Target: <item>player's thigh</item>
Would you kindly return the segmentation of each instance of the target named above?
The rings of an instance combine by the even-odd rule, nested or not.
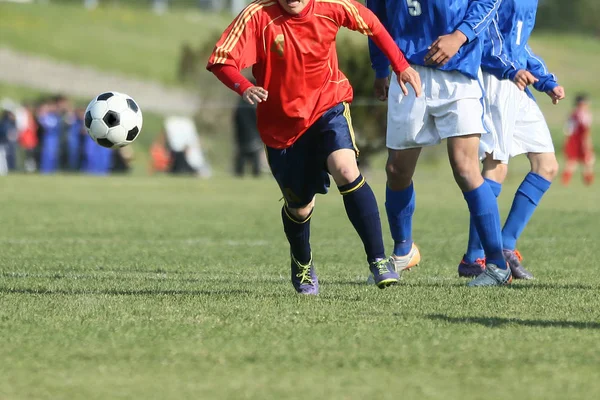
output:
[[[351,117],[349,103],[342,103],[331,109],[322,116],[315,124],[312,128],[318,130],[318,142],[317,157],[318,163],[330,173],[338,186],[344,185],[352,182],[357,179],[360,173],[358,168],[357,159],[359,152],[356,143]]]
[[[287,208],[294,209],[303,208],[311,203],[317,193],[327,193],[329,185],[329,179],[326,173],[314,166],[314,156],[310,153],[311,147],[309,138],[303,136],[293,145],[286,149],[274,149],[267,146],[266,150],[268,162],[272,173],[278,184],[286,202]]]
[[[510,156],[510,150],[518,112],[520,91],[514,83],[508,80],[500,80],[491,74],[483,73],[483,84],[485,93],[484,100],[485,112],[484,123],[490,134],[482,134],[480,145],[480,158],[485,158],[487,154],[491,154],[493,159],[506,164],[509,160]]]
[[[434,83],[433,69],[414,65],[414,67],[421,75],[423,95],[417,98],[413,89],[408,84],[408,96],[403,94],[395,74],[392,74],[388,97],[388,107],[386,141],[387,149],[400,150],[424,147],[438,144],[440,140],[428,108],[428,98],[431,88]]]
[[[484,134],[488,132],[484,123],[484,114],[483,89],[482,85],[478,80],[470,78],[456,71],[451,72],[437,71],[436,81],[439,93],[435,103],[430,103],[430,108],[437,131],[441,139],[478,134]]]
[[[516,121],[510,152],[511,157],[527,153],[554,153],[554,147],[550,131],[543,115],[537,103],[523,92],[520,93],[522,97],[519,110]]]

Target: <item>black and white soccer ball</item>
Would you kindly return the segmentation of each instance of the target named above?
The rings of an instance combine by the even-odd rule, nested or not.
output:
[[[116,147],[123,147],[133,142],[140,134],[142,127],[143,119],[141,110],[135,101],[128,95],[114,91],[100,94],[90,102],[86,110],[84,123],[88,133],[92,139],[101,146],[109,148]]]

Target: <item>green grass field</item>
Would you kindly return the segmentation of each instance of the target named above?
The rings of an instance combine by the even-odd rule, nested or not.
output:
[[[92,66],[110,72],[119,72],[138,77],[158,80],[168,83],[175,83],[177,79],[176,71],[181,44],[185,42],[192,44],[202,42],[207,33],[223,26],[224,17],[192,11],[175,11],[163,16],[157,16],[148,9],[121,7],[110,5],[91,11],[87,10],[80,4],[22,4],[0,3],[0,44],[22,51],[47,56],[80,65]]]
[[[319,197],[312,224],[313,250],[322,285],[319,298],[298,297],[289,283],[288,250],[279,219],[279,191],[271,179],[235,180],[222,176],[215,180],[9,176],[0,180],[1,261],[0,276],[0,399],[163,399],[168,398],[223,399],[370,399],[589,399],[599,392],[598,369],[600,362],[600,276],[597,260],[600,185],[585,189],[577,178],[570,189],[554,185],[519,243],[527,266],[538,276],[536,281],[515,283],[511,288],[466,289],[466,281],[456,277],[456,267],[465,248],[468,217],[465,204],[448,170],[422,166],[415,177],[418,196],[414,232],[424,258],[421,266],[404,276],[402,285],[382,291],[363,283],[368,275],[360,243],[346,218],[338,193]],[[506,215],[512,195],[526,169],[523,160],[517,161],[501,198],[501,212]],[[370,179],[378,196],[384,193],[380,171]]]

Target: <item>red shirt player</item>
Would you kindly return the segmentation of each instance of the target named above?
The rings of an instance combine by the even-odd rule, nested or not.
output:
[[[576,107],[571,116],[566,127],[565,132],[567,136],[564,147],[565,156],[567,160],[567,164],[563,176],[563,182],[566,186],[570,181],[572,176],[579,163],[584,164],[583,178],[586,185],[592,184],[594,177],[594,165],[595,159],[593,149],[591,134],[592,115],[589,109],[589,103],[586,95],[578,95],[576,99]]]
[[[348,105],[353,97],[351,85],[338,67],[335,39],[340,28],[344,27],[369,35],[387,56],[404,91],[408,93],[405,82],[420,94],[421,85],[418,73],[411,68],[389,34],[370,10],[353,0],[257,0],[247,6],[225,31],[216,46],[207,66],[221,81],[251,104],[257,103],[257,126],[266,149],[271,170],[280,187],[286,201],[282,211],[284,230],[290,244],[292,284],[298,293],[317,294],[319,290],[309,240],[309,224],[317,193],[327,194],[330,173],[343,197],[348,216],[363,242],[370,269],[378,286],[382,288],[397,283],[399,276],[385,255],[378,209],[374,194],[359,171],[356,160],[357,154]],[[250,66],[257,83],[256,87],[240,74],[240,70]]]

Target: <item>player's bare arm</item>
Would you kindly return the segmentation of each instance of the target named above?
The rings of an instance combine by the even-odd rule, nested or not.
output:
[[[268,91],[261,87],[257,86],[252,86],[245,90],[243,94],[243,100],[252,105],[260,103],[267,100],[268,96]]]
[[[432,44],[429,48],[429,52],[425,55],[425,64],[428,65],[444,66],[451,58],[455,56],[463,44],[467,42],[467,36],[459,30],[457,30],[450,34],[441,36],[435,41]]]
[[[562,100],[565,98],[565,89],[561,86],[556,86],[555,88],[551,90],[546,92],[548,96],[552,99],[552,103],[556,105],[557,104]]]
[[[524,69],[520,69],[517,73],[514,78],[514,82],[520,90],[524,91],[527,87],[527,86],[532,85],[538,81],[540,79],[538,79],[532,74],[528,71]]]

